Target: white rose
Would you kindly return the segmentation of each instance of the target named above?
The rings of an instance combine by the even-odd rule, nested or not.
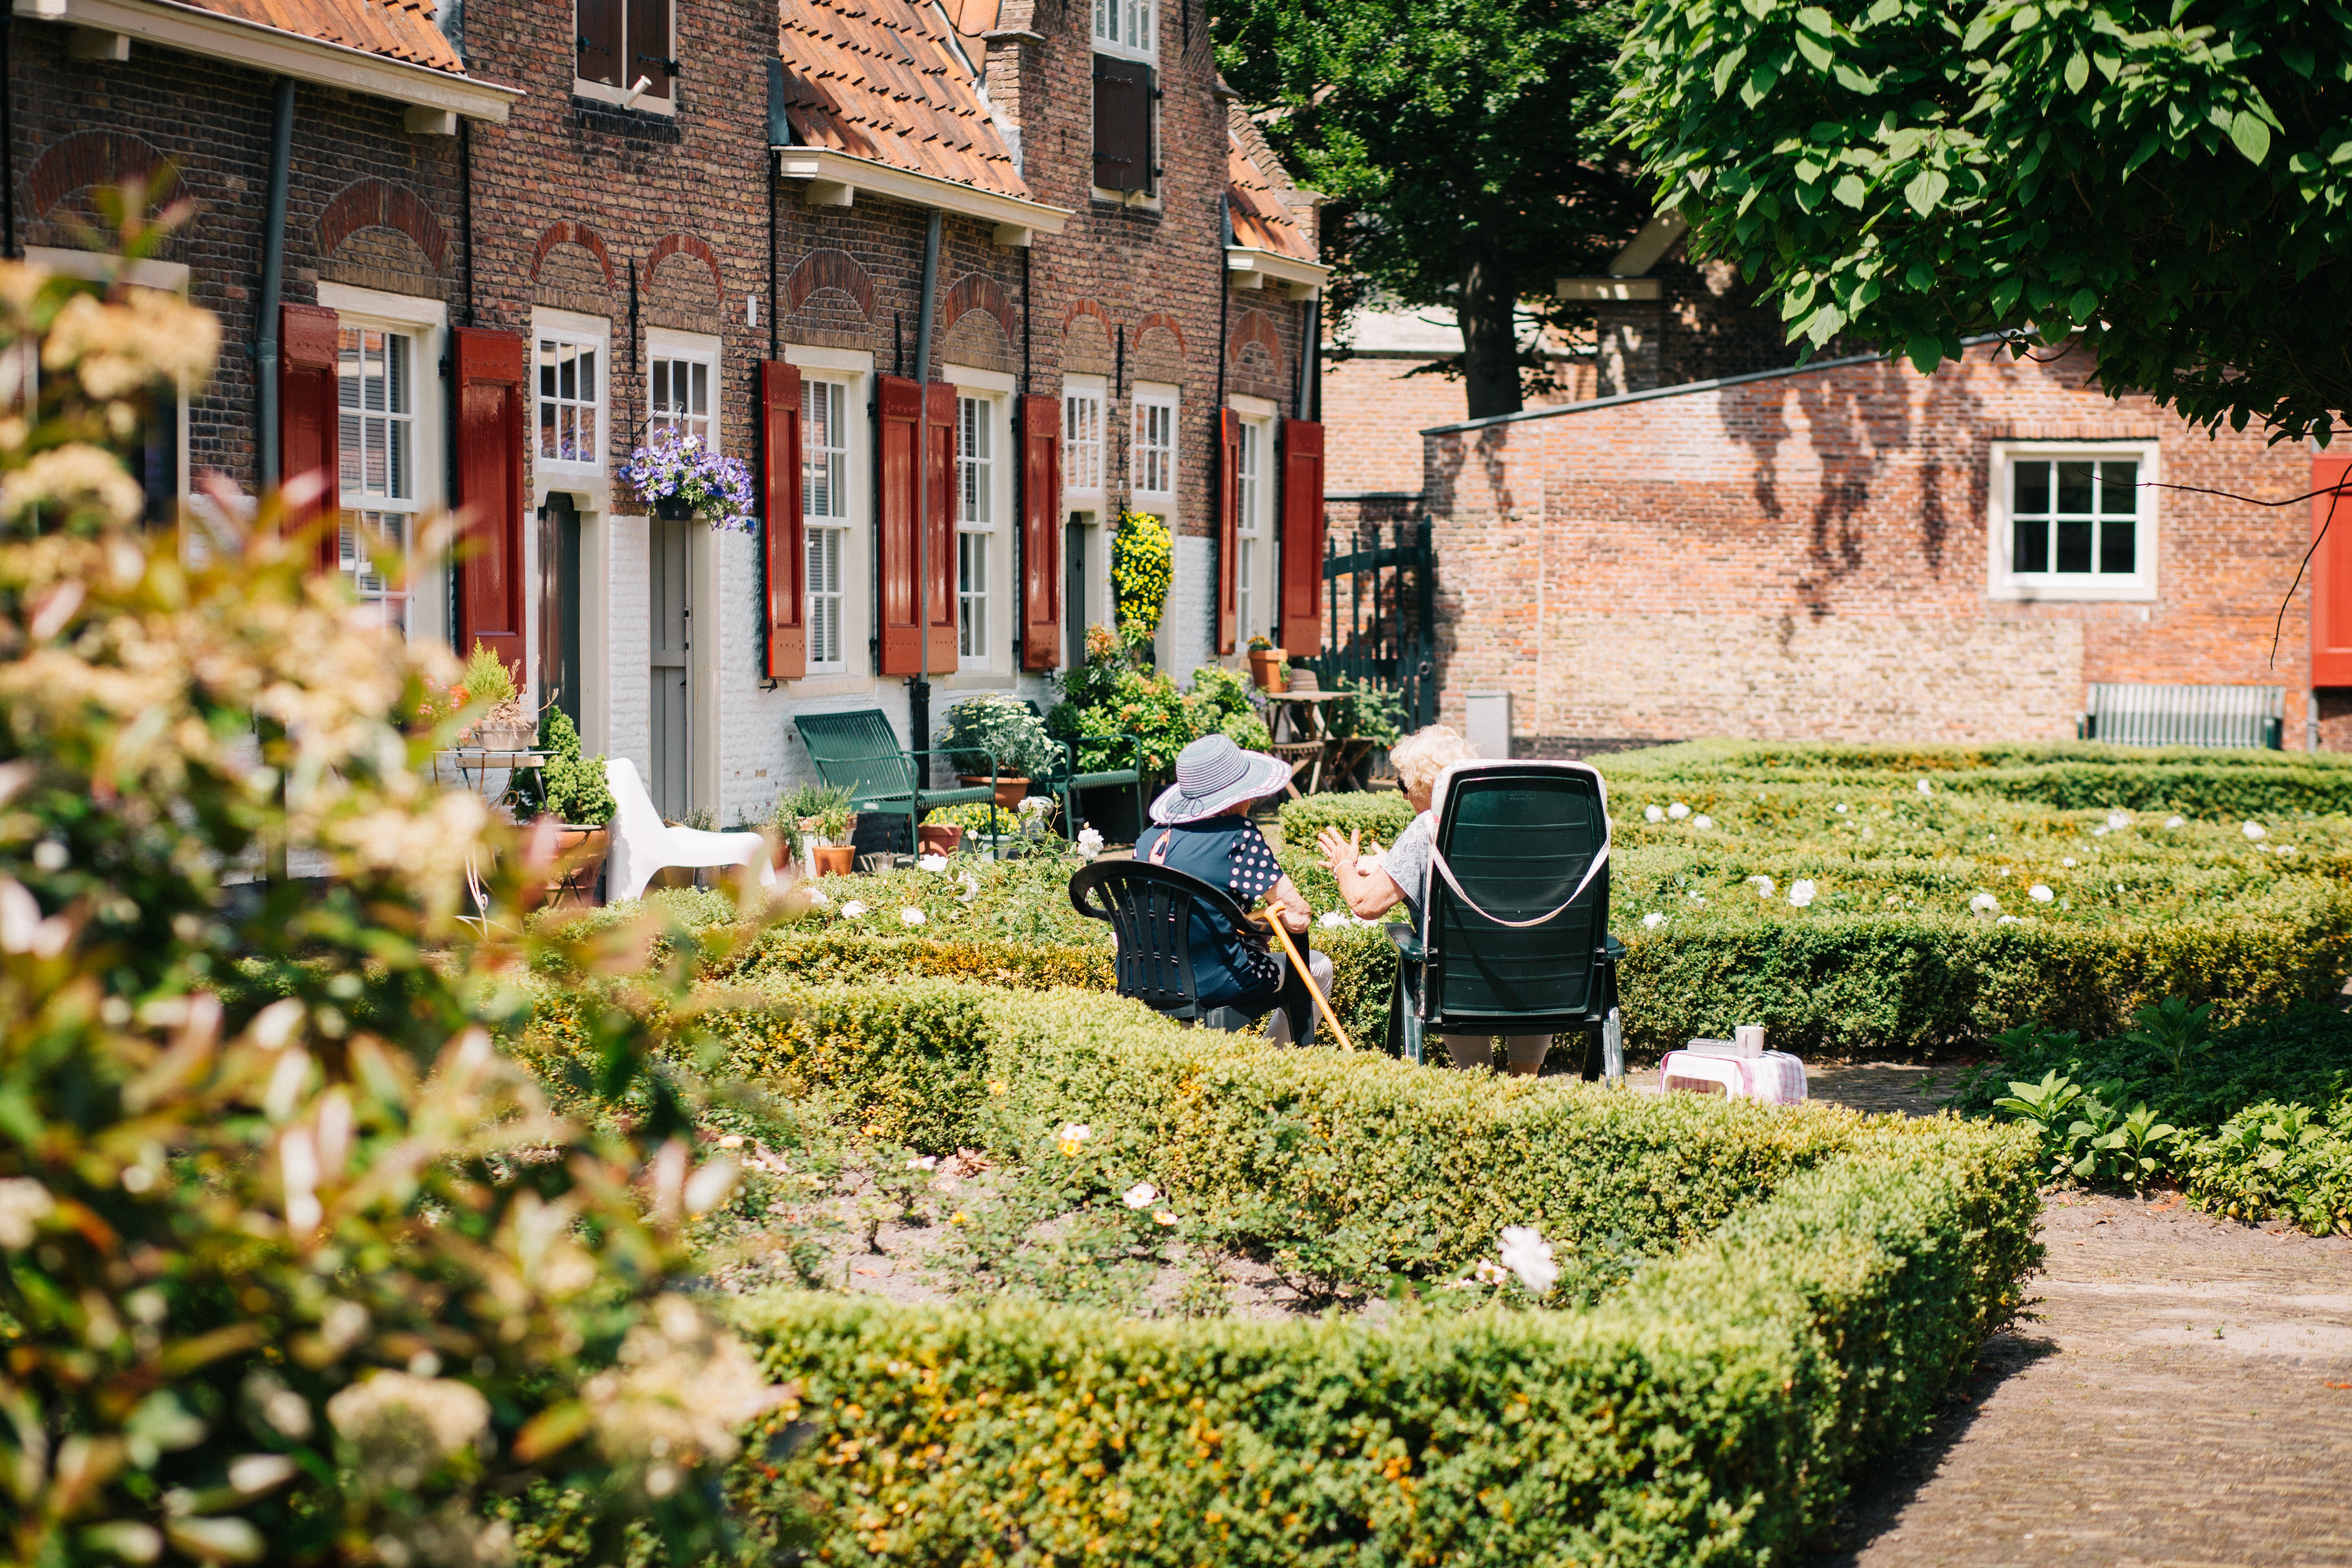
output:
[[[1670,818],[1680,820],[1691,815],[1691,809],[1686,804],[1677,801],[1668,806],[1666,814]]]
[[[1534,1226],[1505,1226],[1499,1234],[1501,1264],[1517,1275],[1528,1290],[1538,1296],[1548,1293],[1558,1281],[1559,1272],[1551,1245],[1544,1241]]]
[[[1788,895],[1788,901],[1791,906],[1801,909],[1810,906],[1816,895],[1816,886],[1811,879],[1800,879],[1791,884]]]
[[[2036,902],[2044,903],[2051,902],[2054,897],[2053,891],[2048,885],[2035,882],[2029,889],[2029,897]]]
[[[1654,824],[1664,821],[1665,814],[1662,808],[1654,805],[1644,807],[1644,819]]]
[[[1653,911],[1643,915],[1642,922],[1645,929],[1654,929],[1664,922],[1667,917],[1664,913]]]

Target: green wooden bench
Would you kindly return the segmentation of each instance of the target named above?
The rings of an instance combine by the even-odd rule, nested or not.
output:
[[[1075,792],[1087,789],[1132,786],[1136,792],[1138,823],[1145,821],[1141,771],[1133,765],[1125,769],[1081,772],[1076,767],[1075,745],[1066,741],[1055,741],[1062,752],[1061,765],[1051,776],[1032,778],[1032,786],[1060,796],[1062,803],[1062,816],[1066,835],[1074,838],[1080,824],[1075,807]],[[1042,720],[1044,716],[1035,700],[1024,700],[1029,710]]]
[[[821,778],[827,786],[850,790],[853,810],[902,816],[908,819],[907,849],[911,852],[918,844],[917,828],[924,814],[937,807],[993,801],[996,767],[992,757],[991,784],[934,790],[922,783],[918,758],[948,754],[936,749],[915,753],[900,746],[885,713],[878,709],[794,716],[794,722]]]

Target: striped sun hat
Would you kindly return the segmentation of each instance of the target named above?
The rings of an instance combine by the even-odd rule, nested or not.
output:
[[[1228,735],[1214,733],[1191,742],[1176,758],[1176,783],[1153,800],[1150,814],[1155,825],[1172,826],[1201,821],[1218,815],[1238,802],[1258,799],[1279,790],[1291,775],[1288,764],[1266,753],[1242,750]]]

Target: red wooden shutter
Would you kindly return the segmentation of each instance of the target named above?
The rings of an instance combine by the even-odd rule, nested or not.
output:
[[[1281,600],[1282,645],[1292,658],[1315,657],[1322,648],[1320,616],[1323,595],[1324,517],[1323,494],[1323,429],[1319,423],[1287,419],[1282,423],[1282,570]]]
[[[625,43],[624,26],[624,0],[574,0],[577,51],[576,73],[581,79],[625,88],[634,79],[622,76]]]
[[[457,391],[457,504],[463,519],[457,565],[458,590],[457,652],[466,658],[478,643],[494,649],[514,670],[519,683],[528,679],[524,631],[523,462],[526,340],[517,334],[461,327],[453,331]]]
[[[1219,500],[1218,533],[1219,576],[1216,623],[1216,650],[1221,656],[1233,653],[1236,646],[1237,602],[1238,524],[1240,506],[1240,450],[1242,425],[1239,415],[1230,409],[1221,409],[1217,474]]]
[[[2316,495],[2312,500],[2312,530],[2318,545],[2312,564],[2311,684],[2315,687],[2352,687],[2352,488],[2342,496]],[[2313,459],[2312,488],[2352,485],[2352,458],[2323,457]]]
[[[955,521],[957,394],[948,384],[929,384],[926,388],[929,416],[930,542],[929,552],[929,669],[933,673],[953,673],[958,664],[958,601],[956,588],[958,570]]]
[[[767,630],[766,676],[772,679],[794,679],[806,674],[805,565],[803,507],[802,375],[798,367],[772,360],[760,365],[760,394],[763,415],[761,494]]]
[[[289,304],[281,306],[279,381],[279,442],[281,483],[309,479],[323,487],[317,495],[286,510],[281,525],[288,534],[318,527],[317,555],[320,571],[335,571],[340,565],[340,535],[336,517],[340,510],[339,316],[332,309]]]
[[[916,596],[915,471],[916,427],[923,403],[920,384],[898,376],[882,376],[878,383],[877,431],[880,595],[880,673],[888,676],[915,675],[922,668]]]
[[[1057,397],[1028,395],[1019,399],[1023,462],[1021,466],[1023,550],[1023,668],[1048,671],[1061,665],[1061,593],[1059,425],[1061,414]]]

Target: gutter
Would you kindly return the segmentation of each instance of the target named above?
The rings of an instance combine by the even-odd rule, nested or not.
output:
[[[952,212],[996,224],[995,243],[1001,246],[1028,247],[1032,231],[1059,236],[1072,214],[1067,210],[855,156],[828,148],[771,142],[781,178],[807,183],[806,200],[812,205],[850,206],[859,190],[920,207]]]
[[[932,347],[941,225],[941,211],[934,206],[929,213],[926,234],[915,371],[919,398],[916,434],[917,510],[915,522],[918,548],[916,600],[919,634],[919,674],[909,681],[909,750],[921,759],[929,749],[930,686],[928,656],[930,630],[928,488],[930,435],[929,372]],[[928,758],[919,763],[918,786],[928,777]],[[954,595],[949,595],[952,613]]]
[[[264,255],[256,354],[258,399],[257,493],[265,494],[278,487],[281,479],[279,392],[279,319],[290,161],[290,147],[296,82],[288,76],[277,79],[264,236]]]

